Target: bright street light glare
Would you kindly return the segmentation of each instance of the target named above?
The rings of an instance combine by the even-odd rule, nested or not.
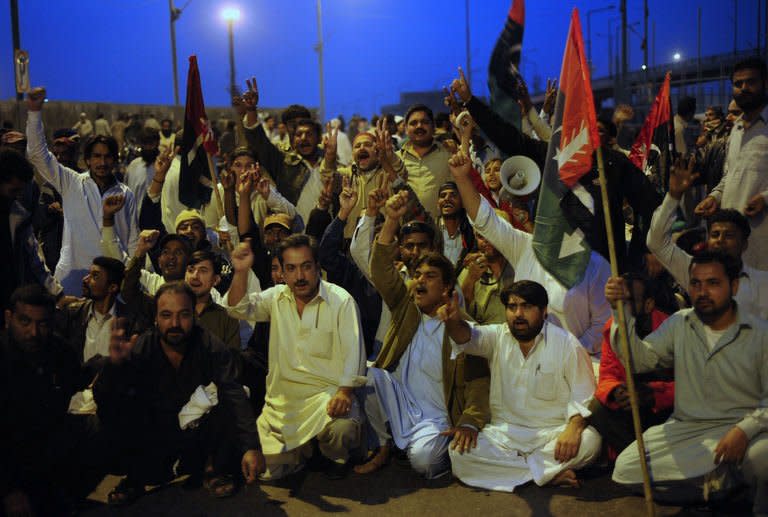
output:
[[[680,61],[682,56],[680,52],[675,52],[673,56],[673,59],[676,61]]]
[[[641,64],[641,69],[644,70],[648,69],[647,68],[647,67],[644,63],[642,66]]]
[[[221,10],[221,16],[224,21],[231,22],[235,22],[239,20],[240,16],[240,12],[239,8],[235,7],[226,7]]]

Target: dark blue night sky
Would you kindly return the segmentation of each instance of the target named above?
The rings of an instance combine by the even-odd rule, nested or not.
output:
[[[79,0],[73,3],[48,0],[20,0],[21,46],[31,53],[32,84],[47,86],[50,99],[110,102],[171,104],[173,100],[168,8],[167,0]],[[324,0],[323,5],[325,48],[325,77],[328,115],[360,113],[368,116],[382,105],[397,102],[400,91],[436,89],[448,83],[455,74],[456,66],[465,64],[465,0]],[[206,105],[228,105],[228,62],[226,26],[218,14],[225,5],[237,5],[243,14],[235,27],[235,56],[238,83],[253,75],[258,76],[263,106],[282,106],[295,102],[317,107],[319,101],[317,54],[312,50],[317,38],[316,0],[191,0],[177,24],[181,103],[184,99],[188,55],[197,53]],[[570,10],[574,5],[579,8],[586,33],[586,11],[615,3],[616,9],[592,15],[592,51],[597,77],[608,74],[608,32],[619,24],[618,0],[579,1],[527,0],[522,70],[530,85],[538,75],[541,81],[558,76]],[[734,0],[649,1],[651,26],[655,22],[655,64],[668,63],[676,50],[686,58],[697,55],[697,8],[702,7],[702,56],[733,51],[734,39]],[[484,95],[488,60],[509,8],[509,0],[470,0],[470,19],[473,90]],[[766,4],[763,0],[738,0],[738,48],[743,49],[756,47],[758,5],[762,6],[761,17],[764,21]],[[6,2],[0,13],[0,33],[6,35],[0,49],[0,99],[13,97],[13,76],[9,6]],[[630,70],[641,66],[642,0],[629,0],[629,18],[639,35],[630,32]],[[765,46],[765,21],[760,35]],[[175,0],[181,8],[185,0]]]

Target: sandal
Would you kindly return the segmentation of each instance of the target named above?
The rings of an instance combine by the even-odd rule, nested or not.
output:
[[[123,478],[114,489],[109,492],[107,498],[108,505],[113,506],[125,506],[131,504],[137,500],[140,496],[144,494],[144,490],[142,486],[137,486],[127,478]]]
[[[212,475],[206,479],[204,484],[211,496],[220,499],[229,497],[235,494],[236,488],[234,477],[231,475]]]

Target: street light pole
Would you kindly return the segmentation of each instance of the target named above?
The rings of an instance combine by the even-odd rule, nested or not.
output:
[[[323,36],[322,13],[322,0],[316,0],[317,19],[318,39],[315,49],[318,54],[319,76],[319,117],[321,124],[325,122],[325,95],[324,76],[323,53],[324,49]]]
[[[592,9],[587,10],[587,53],[588,65],[590,69],[590,74],[592,71],[592,50],[591,27],[591,18],[592,14],[606,11],[614,9],[616,5],[612,4],[603,7]]]
[[[240,10],[234,7],[224,8],[221,14],[223,19],[227,22],[228,38],[229,62],[230,73],[229,88],[230,96],[234,97],[234,96],[238,95],[238,90],[236,80],[234,52],[234,41],[233,26],[235,21],[239,20],[240,14]]]
[[[178,75],[177,64],[176,38],[175,27],[175,23],[182,11],[173,6],[173,0],[169,0],[170,24],[171,45],[174,95],[174,105],[179,106],[179,100]]]
[[[466,68],[465,75],[471,90],[472,83],[471,78],[472,73],[471,62],[470,30],[470,9],[469,0],[465,0],[465,41],[466,63]]]

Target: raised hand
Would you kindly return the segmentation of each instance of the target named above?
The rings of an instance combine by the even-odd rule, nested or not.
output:
[[[139,336],[135,334],[129,337],[127,333],[128,322],[127,318],[122,317],[115,318],[112,324],[110,335],[109,350],[109,355],[111,363],[120,363],[128,358]]]
[[[251,167],[241,173],[237,179],[237,189],[241,200],[249,200],[254,188],[255,181],[260,177],[259,167],[257,163],[255,168]]]
[[[328,210],[332,204],[333,196],[333,177],[323,179],[323,187],[321,191],[320,195],[318,199],[317,207],[322,210]]]
[[[461,321],[461,317],[459,309],[459,301],[458,294],[455,290],[451,296],[444,296],[444,303],[437,311],[437,315],[440,321],[446,322],[450,320],[457,321]]]
[[[686,162],[685,157],[678,157],[670,171],[669,184],[669,194],[673,199],[680,200],[685,192],[689,190],[700,174],[694,172],[696,164],[695,158],[693,156]]]
[[[392,196],[386,201],[385,208],[385,214],[388,219],[399,220],[408,212],[409,198],[409,192],[406,190],[402,190]]]
[[[46,90],[41,87],[36,87],[27,93],[26,104],[28,111],[34,112],[41,111],[43,105],[45,101],[46,95]]]
[[[259,176],[254,176],[257,177],[256,190],[262,197],[265,201],[268,200],[271,194],[271,183],[268,177],[263,177]]]
[[[338,128],[330,128],[330,122],[327,126],[327,135],[324,142],[325,148],[325,162],[327,167],[335,168],[337,160],[338,136]]]
[[[467,81],[463,71],[461,67],[458,67],[459,78],[453,80],[450,87],[451,91],[457,95],[461,101],[465,103],[469,101],[472,97],[471,89]]]
[[[554,112],[558,89],[557,84],[557,79],[548,79],[544,99],[542,110],[550,117],[552,116]]]
[[[220,182],[224,190],[228,191],[232,190],[236,188],[237,179],[235,173],[231,172],[232,171],[223,170],[220,175]]]
[[[469,278],[477,282],[488,269],[488,265],[487,260],[484,254],[479,252],[471,253],[466,256],[464,260],[464,264],[467,269]]]
[[[366,214],[371,217],[376,217],[380,211],[382,207],[384,207],[387,201],[388,195],[387,190],[383,188],[378,188],[369,192],[367,201]]]
[[[108,196],[103,199],[103,218],[112,220],[117,212],[121,210],[125,204],[125,197],[122,193]]]
[[[173,148],[169,147],[158,154],[154,164],[155,176],[161,178],[163,182],[172,162],[174,156],[180,152],[180,145]]]
[[[157,230],[143,230],[139,235],[137,246],[134,255],[136,257],[141,257],[145,256],[147,252],[153,248],[159,239],[160,232]]]
[[[454,178],[459,178],[468,175],[470,172],[472,167],[472,163],[468,155],[460,150],[449,159],[449,168]]]
[[[257,82],[255,77],[253,77],[246,81],[247,88],[246,92],[242,96],[242,102],[245,107],[246,111],[255,111],[257,108],[259,100],[259,94]]]
[[[235,272],[242,272],[250,270],[254,261],[254,256],[252,250],[251,251],[250,239],[246,239],[242,242],[232,251],[230,257],[232,265]]]
[[[443,87],[443,91],[445,96],[443,101],[445,106],[449,108],[450,113],[454,115],[458,114],[461,110],[460,100],[456,94],[447,87]]]
[[[345,221],[356,205],[358,200],[358,192],[357,187],[351,179],[350,177],[346,175],[342,177],[342,190],[339,196],[340,209],[338,217]]]
[[[518,76],[518,81],[516,91],[518,99],[518,104],[519,104],[524,115],[528,113],[533,106],[527,86],[522,76]]]

